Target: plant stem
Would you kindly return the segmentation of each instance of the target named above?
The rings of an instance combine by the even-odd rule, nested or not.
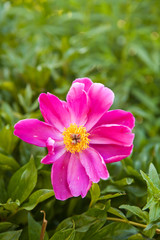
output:
[[[121,222],[130,224],[138,227],[145,228],[147,227],[147,225],[135,222],[123,219],[111,217],[107,217],[107,220],[112,221]],[[156,229],[156,233],[159,234],[160,234],[160,229]]]
[[[47,221],[45,217],[46,217],[45,211],[41,210],[40,212],[44,214],[42,226],[40,238],[40,240],[43,240],[45,235],[46,228],[47,224]]]

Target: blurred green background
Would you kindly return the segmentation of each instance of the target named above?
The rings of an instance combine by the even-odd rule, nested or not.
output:
[[[145,232],[137,228],[124,224],[107,222],[103,214],[109,214],[124,218],[121,216],[127,212],[118,209],[121,204],[135,205],[139,210],[147,203],[147,191],[145,182],[140,174],[140,169],[148,174],[149,164],[153,162],[158,174],[150,167],[150,176],[152,180],[151,169],[157,177],[160,172],[160,16],[160,0],[154,0],[117,1],[111,0],[83,0],[79,1],[73,0],[14,0],[10,1],[0,0],[0,7],[0,233],[0,239],[18,239],[38,240],[43,216],[40,212],[41,208],[46,211],[48,223],[47,232],[45,239],[60,239],[115,239],[148,239],[154,235],[160,219],[157,215],[151,216],[154,207],[149,205],[149,210],[143,215],[150,213],[145,223],[145,218],[139,219],[137,213],[128,211],[126,215],[129,219],[151,225]],[[93,194],[89,193],[85,199],[75,198],[62,202],[55,200],[50,181],[50,166],[40,165],[40,159],[46,154],[46,150],[24,143],[13,135],[13,126],[18,120],[26,118],[37,118],[42,119],[38,106],[38,97],[41,92],[50,92],[64,100],[73,79],[82,77],[89,77],[95,82],[100,82],[114,91],[115,99],[112,109],[120,108],[132,112],[136,118],[134,149],[132,156],[118,163],[110,164],[108,168],[111,176],[109,180],[99,182],[100,190],[97,185],[92,188]],[[102,201],[94,199],[99,189],[101,196],[112,193],[113,194],[120,194],[110,202],[109,197]],[[76,219],[67,220],[60,225],[60,221],[80,213]],[[160,205],[157,199],[156,212],[160,213]],[[86,214],[90,215],[96,223],[92,224]],[[29,191],[23,193],[24,185]],[[160,192],[156,192],[157,196],[159,200]],[[89,211],[94,211],[88,213],[89,203],[91,207]],[[18,181],[22,182],[17,189]],[[37,193],[29,200],[30,195]],[[112,207],[117,211],[117,216]],[[113,235],[108,235],[110,230]],[[25,179],[22,177],[25,171]],[[99,225],[93,225],[100,221]],[[109,230],[103,230],[107,226]],[[84,223],[79,227],[80,222]]]

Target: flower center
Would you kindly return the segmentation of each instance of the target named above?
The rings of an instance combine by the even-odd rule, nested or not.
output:
[[[65,129],[63,133],[62,133],[64,137],[63,140],[64,140],[65,148],[72,153],[79,152],[83,150],[84,150],[89,147],[89,141],[90,141],[88,137],[90,134],[86,132],[86,128],[82,126],[79,126],[79,127],[75,124],[69,124],[71,125],[67,128],[63,128]]]

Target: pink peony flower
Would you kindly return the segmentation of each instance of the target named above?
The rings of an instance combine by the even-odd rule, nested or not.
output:
[[[31,144],[48,148],[48,154],[40,161],[44,164],[52,164],[51,179],[56,199],[65,200],[71,197],[76,197],[80,195],[84,198],[91,186],[92,182],[97,183],[101,179],[106,179],[110,176],[107,170],[106,163],[110,163],[122,160],[132,153],[134,134],[130,131],[133,129],[135,121],[133,115],[129,112],[121,110],[116,110],[108,111],[114,100],[114,94],[110,89],[99,83],[93,83],[89,78],[79,78],[74,81],[67,95],[67,101],[61,101],[55,96],[49,93],[44,93],[40,94],[39,99],[40,109],[45,121],[45,123],[36,119],[28,119],[19,121],[15,126],[14,134],[24,141]]]

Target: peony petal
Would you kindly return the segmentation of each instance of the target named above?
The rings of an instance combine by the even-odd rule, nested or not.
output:
[[[77,78],[79,79],[75,79],[73,82],[73,84],[78,82],[79,83],[83,83],[85,85],[84,88],[84,89],[87,93],[89,89],[93,83],[91,80],[92,79],[86,78]]]
[[[70,158],[70,153],[66,152],[57,160],[59,161],[54,162],[52,167],[51,178],[52,183],[54,192],[55,194],[56,199],[63,200],[65,200],[73,196],[70,191],[67,180],[67,176],[68,162]]]
[[[86,173],[84,168],[81,163],[79,158],[79,154],[75,153],[77,154],[71,154],[71,155],[68,166],[68,176],[67,178],[70,190],[72,194],[72,195],[76,197],[80,195],[83,197],[85,197],[89,189],[90,183],[88,175]]]
[[[119,161],[127,157],[131,154],[133,147],[133,145],[129,146],[129,147],[117,145],[113,145],[107,144],[109,145],[101,144],[90,144],[90,146],[96,150],[103,158],[106,163],[110,163]]]
[[[106,112],[104,114],[96,124],[94,127],[106,124],[117,124],[126,126],[130,128],[130,130],[131,128],[132,130],[135,125],[135,119],[133,115],[129,112],[127,112],[123,110],[117,109],[118,110],[114,110]]]
[[[69,127],[70,121],[70,116],[69,112],[66,107],[64,103],[61,101],[55,96],[49,93],[45,94],[46,93],[42,93],[39,97],[40,110],[46,122],[52,125],[60,131],[62,132],[64,129],[64,127]]]
[[[22,120],[17,123],[14,127],[15,128],[14,135],[15,135],[24,141],[28,143],[36,145],[42,147],[46,147],[46,143],[48,138],[50,137],[55,140],[62,140],[63,138],[62,134],[56,129],[52,126],[44,122],[40,121],[36,119],[25,119],[27,120]]]
[[[48,153],[41,161],[41,163],[45,164],[49,164],[53,163],[61,157],[66,151],[65,146],[63,142],[63,141],[59,142],[55,142],[54,147],[54,151],[49,151],[49,149],[48,149]],[[46,147],[48,148],[48,146]]]
[[[94,125],[95,125],[105,112],[109,109],[113,102],[114,98],[114,93],[108,88],[103,86],[105,85],[98,83],[94,83],[90,88],[87,94],[88,94],[89,100],[89,105],[88,120],[85,126],[88,132]]]
[[[131,133],[131,129],[127,127],[122,125],[113,124],[109,124],[107,125],[102,125],[91,130],[89,138],[90,138],[90,144],[114,144],[128,146],[132,145],[134,137],[134,135],[135,134]]]
[[[87,120],[88,106],[88,101],[86,92],[84,90],[84,84],[80,83],[73,83],[68,93],[67,98],[67,102],[70,109],[71,115],[71,121],[72,123],[76,123],[78,125],[83,125],[85,124]]]
[[[98,152],[94,149],[90,147],[85,150],[81,152],[80,151],[79,157],[80,155],[80,160],[86,171],[89,177],[92,182],[97,182],[101,179],[99,178],[106,179],[109,177],[109,172],[108,174],[107,168],[103,159]]]

